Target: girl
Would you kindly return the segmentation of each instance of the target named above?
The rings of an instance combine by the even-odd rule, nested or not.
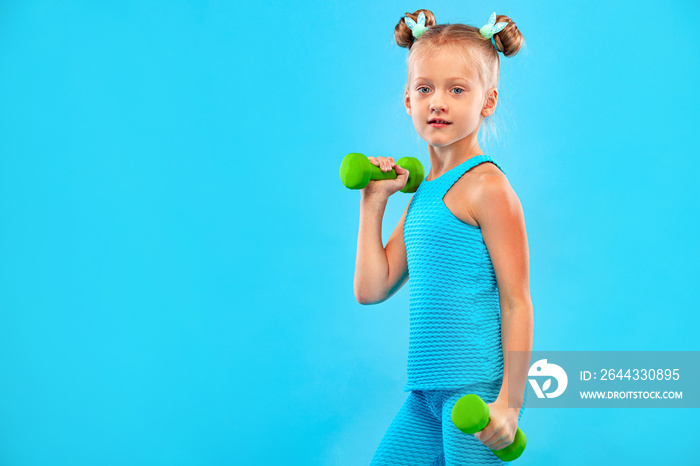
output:
[[[418,134],[427,142],[431,170],[414,195],[384,248],[381,242],[382,217],[389,196],[405,186],[409,174],[390,157],[368,157],[385,172],[394,168],[398,176],[393,180],[372,181],[362,190],[354,288],[355,297],[361,305],[383,302],[397,292],[410,278],[410,328],[407,383],[403,390],[410,393],[375,451],[372,464],[430,465],[437,464],[504,464],[489,449],[499,450],[512,442],[525,404],[524,394],[529,360],[508,358],[508,351],[531,351],[533,322],[529,285],[529,256],[522,208],[500,165],[480,149],[477,137],[482,122],[495,112],[498,94],[499,51],[510,57],[518,52],[524,39],[512,20],[494,13],[482,29],[462,24],[437,24],[430,10],[419,10],[400,19],[393,34],[398,45],[409,49],[404,104]],[[477,394],[490,406],[490,424],[476,435],[463,434],[451,422],[451,411],[456,401],[468,392]]]

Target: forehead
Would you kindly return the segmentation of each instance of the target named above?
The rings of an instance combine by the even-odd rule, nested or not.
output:
[[[457,53],[443,49],[431,53],[423,53],[411,58],[411,63],[409,73],[410,79],[414,80],[419,78],[434,79],[438,80],[459,77],[471,81],[476,81],[478,77],[478,71],[473,59],[464,53]]]

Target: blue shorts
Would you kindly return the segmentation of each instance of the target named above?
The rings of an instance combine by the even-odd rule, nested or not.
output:
[[[406,466],[431,465],[498,465],[511,464],[502,461],[485,445],[473,435],[463,433],[452,423],[451,414],[454,404],[463,396],[470,393],[478,394],[487,404],[495,401],[502,385],[498,384],[479,384],[467,386],[456,390],[443,390],[411,391],[383,437],[371,461],[371,466],[396,465]],[[525,399],[519,413],[519,421],[522,416],[525,406]]]

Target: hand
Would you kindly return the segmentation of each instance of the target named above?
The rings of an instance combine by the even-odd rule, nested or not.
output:
[[[507,403],[499,402],[498,400],[493,403],[488,404],[490,421],[484,429],[473,435],[492,450],[499,450],[504,448],[513,442],[518,425],[518,421],[519,409],[508,407]]]
[[[387,197],[394,193],[399,191],[404,188],[408,180],[409,171],[395,164],[393,157],[368,157],[369,161],[374,165],[379,167],[384,173],[394,169],[397,175],[397,179],[377,180],[370,180],[367,186],[361,191],[368,193],[380,193]]]

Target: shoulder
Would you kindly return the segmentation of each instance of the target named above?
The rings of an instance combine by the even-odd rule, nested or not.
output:
[[[511,215],[521,209],[519,200],[508,179],[502,171],[496,166],[490,163],[485,163],[476,168],[484,167],[475,173],[474,182],[474,212],[479,222],[495,215]]]

